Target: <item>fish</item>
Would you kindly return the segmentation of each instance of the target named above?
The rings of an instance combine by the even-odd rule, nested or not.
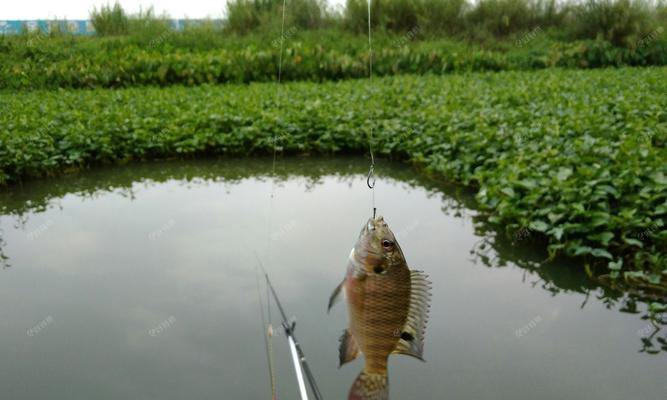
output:
[[[428,276],[423,271],[410,270],[400,247],[392,231],[382,217],[369,219],[362,229],[355,245],[350,253],[345,277],[335,289],[329,299],[328,311],[345,296],[348,312],[348,326],[340,337],[339,354],[339,368],[358,357],[360,353],[364,355],[364,367],[349,390],[348,400],[385,400],[389,398],[388,359],[391,354],[402,354],[411,356],[423,361],[424,339],[430,306],[431,286]]]

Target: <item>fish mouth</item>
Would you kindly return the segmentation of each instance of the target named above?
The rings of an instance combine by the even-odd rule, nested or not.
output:
[[[375,218],[369,218],[369,219],[364,227],[361,232],[362,236],[371,232],[375,231],[378,227],[382,226],[386,226],[386,224],[382,216],[379,216]]]
[[[370,218],[361,230],[358,242],[356,247],[357,251],[357,256],[361,258],[364,262],[379,262],[381,250],[379,246],[380,237],[384,235],[384,229],[386,226],[382,216],[374,218]]]

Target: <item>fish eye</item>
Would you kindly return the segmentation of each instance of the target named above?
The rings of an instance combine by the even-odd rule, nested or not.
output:
[[[394,245],[395,244],[391,241],[387,239],[384,239],[382,242],[382,244],[383,248],[388,249],[392,249]]]

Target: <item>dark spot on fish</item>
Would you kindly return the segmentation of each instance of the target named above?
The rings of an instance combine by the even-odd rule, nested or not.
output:
[[[414,339],[413,335],[407,332],[402,332],[401,335],[401,339],[402,339],[406,341],[410,341],[414,340]]]
[[[374,272],[378,274],[380,274],[384,272],[384,268],[380,266],[376,266],[375,268],[374,266]]]

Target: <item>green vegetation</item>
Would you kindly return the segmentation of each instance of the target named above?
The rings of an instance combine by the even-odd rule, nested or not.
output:
[[[19,95],[0,93],[0,128],[0,183],[4,183],[102,164],[161,158],[213,155],[245,155],[271,153],[273,133],[278,134],[281,153],[292,154],[366,153],[368,145],[366,131],[374,125],[376,151],[383,156],[408,160],[433,174],[476,188],[479,206],[490,223],[510,236],[527,231],[536,242],[544,241],[552,258],[559,254],[585,257],[591,268],[645,287],[664,288],[667,277],[667,229],[664,224],[667,207],[667,150],[667,81],[665,68],[584,71],[549,70],[527,73],[467,74],[438,77],[404,76],[374,80],[316,84],[308,83],[210,86],[77,91],[37,91]]]
[[[651,31],[656,29],[666,21],[654,18],[653,13],[658,13],[649,3],[637,0],[587,0],[574,9],[574,27],[573,32],[577,37],[602,38],[609,41],[618,46],[632,47],[643,35],[649,33],[643,29]]]
[[[177,34],[169,30],[156,28],[154,34],[141,36],[98,38],[63,36],[41,40],[33,35],[0,39],[0,88],[15,89],[119,87],[146,85],[168,86],[173,84],[194,85],[209,83],[244,83],[254,81],[273,81],[276,76],[279,53],[277,36],[258,34],[226,37],[218,35],[212,27],[202,26]],[[567,43],[551,41],[538,33],[533,36],[506,43],[498,43],[492,48],[474,44],[441,39],[408,43],[403,36],[388,34],[376,35],[374,46],[374,73],[379,76],[406,74],[445,74],[453,72],[523,70],[556,67],[592,68],[608,66],[667,65],[667,35],[658,35],[633,49],[617,47],[606,41],[586,41]],[[368,75],[368,43],[364,36],[330,30],[294,32],[285,45],[283,77],[287,80],[325,81],[364,77]]]
[[[227,5],[227,11],[226,30],[233,32],[242,33],[259,30],[265,30],[269,27],[280,28],[282,21],[282,12],[283,0],[228,0]],[[286,25],[302,29],[317,29],[332,25],[331,18],[327,13],[325,0],[290,0],[285,12]]]
[[[417,29],[423,37],[446,36],[451,38],[481,41],[524,33],[539,27],[569,40],[602,38],[610,41],[616,45],[629,47],[643,36],[665,24],[665,1],[637,0],[587,0],[581,1],[529,0],[375,0],[371,4],[371,19],[375,29],[397,32],[408,32]],[[286,9],[288,25],[301,29],[338,28],[364,34],[367,30],[367,0],[347,0],[345,10],[340,14],[329,9],[324,0],[290,0]],[[228,4],[226,29],[231,32],[244,33],[259,30],[274,29],[281,16],[283,0],[233,0]]]
[[[588,0],[580,4],[550,0],[481,0],[473,5],[464,0],[380,0],[373,3],[375,73],[380,76],[407,74],[445,74],[455,72],[525,70],[554,67],[585,68],[667,65],[667,9],[664,3],[649,3],[643,0]],[[228,3],[227,18],[222,25],[212,21],[188,24],[182,33],[171,30],[166,15],[156,16],[152,9],[129,16],[118,4],[104,6],[90,14],[98,35],[93,37],[75,37],[63,32],[52,31],[49,35],[31,32],[15,36],[0,36],[0,89],[95,88],[243,83],[275,80],[277,68],[282,0],[234,0]],[[322,0],[291,0],[286,11],[284,74],[286,80],[322,81],[360,78],[368,75],[367,10],[365,0],[349,0],[343,13],[333,13]]]
[[[114,35],[127,34],[129,31],[129,22],[128,17],[122,7],[116,2],[114,6],[106,5],[101,7],[100,10],[94,9],[90,15],[90,19],[97,33],[98,34],[103,36],[108,35]]]

